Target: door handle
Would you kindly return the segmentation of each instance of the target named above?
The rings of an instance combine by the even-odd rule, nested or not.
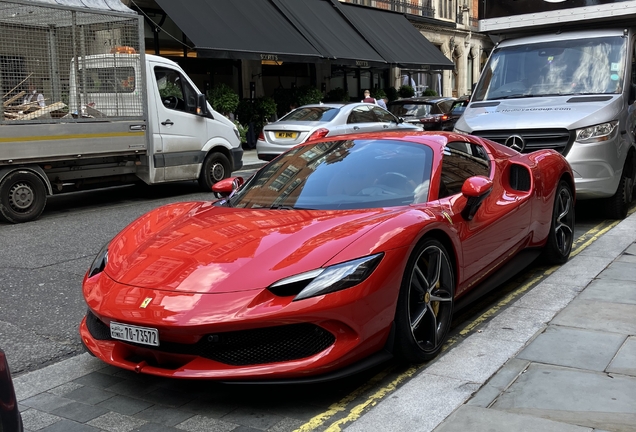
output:
[[[171,126],[175,124],[169,119],[168,119],[163,122],[160,123],[165,126]]]
[[[387,125],[383,125],[383,129],[384,128],[386,129],[390,127]]]
[[[358,130],[361,129],[357,126],[354,126],[353,129],[354,130]]]

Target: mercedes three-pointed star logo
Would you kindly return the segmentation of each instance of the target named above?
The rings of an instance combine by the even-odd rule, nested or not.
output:
[[[519,135],[513,135],[509,137],[505,140],[505,145],[519,152],[523,152],[524,149],[526,144],[524,138]]]

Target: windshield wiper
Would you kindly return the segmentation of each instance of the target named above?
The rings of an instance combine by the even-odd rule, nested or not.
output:
[[[535,97],[535,95],[533,94],[511,94],[513,95],[508,95],[496,98],[490,99],[488,100],[500,100],[507,99],[522,98],[526,98]]]

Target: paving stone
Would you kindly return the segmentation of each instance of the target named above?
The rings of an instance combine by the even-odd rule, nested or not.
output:
[[[21,401],[61,385],[104,367],[104,363],[86,353],[24,375],[18,377],[13,380],[17,399]]]
[[[632,263],[616,261],[611,264],[608,268],[599,275],[599,278],[606,279],[604,278],[636,282],[636,272]]]
[[[148,408],[153,405],[152,403],[138,399],[120,395],[115,395],[115,396],[97,404],[97,406],[103,408],[126,415],[133,415]]]
[[[477,431],[500,432],[591,432],[590,428],[575,426],[564,423],[547,420],[525,415],[512,414],[495,410],[465,405],[461,407],[456,411],[438,427],[433,432],[456,432]]]
[[[493,376],[487,382],[466,404],[487,408],[502,392],[531,364],[527,360],[523,360],[512,358]]]
[[[499,314],[486,325],[482,330],[481,335],[487,337],[498,340],[503,340],[516,341],[524,343],[532,337],[536,333],[545,327],[555,314],[555,311],[520,308],[512,306]]]
[[[158,388],[157,384],[153,382],[144,382],[132,380],[125,380],[107,388],[106,390],[123,395],[138,398]]]
[[[625,254],[616,259],[620,262],[625,262],[629,263],[636,264],[636,255],[629,254]]]
[[[594,300],[612,303],[617,303],[636,304],[636,283],[634,282],[625,281],[603,278],[605,279],[596,279],[583,291],[577,299],[582,300]],[[634,270],[636,273],[636,265]]]
[[[491,408],[499,410],[534,416],[583,426],[614,430],[630,430],[636,422],[636,378],[622,375],[609,376],[603,373],[533,363],[515,382],[512,386],[500,396]]]
[[[64,396],[67,398],[72,399],[86,404],[95,405],[112,397],[116,395],[116,393],[111,392],[98,388],[85,386],[69,392]]]
[[[634,376],[636,377],[636,336],[630,336],[625,343],[620,349],[615,357],[607,369],[608,372],[617,373]]]
[[[48,392],[59,396],[63,396],[72,391],[82,387],[82,385],[73,382],[69,382],[61,385],[50,390]]]
[[[63,420],[62,418],[57,416],[53,415],[34,409],[28,409],[28,410],[21,412],[23,423],[25,428],[32,431],[38,431],[59,421]]]
[[[227,432],[236,430],[237,424],[228,423],[228,422],[220,420],[199,415],[197,415],[175,426],[180,429],[192,432]]]
[[[100,430],[91,426],[73,421],[64,419],[52,425],[40,430],[39,432],[101,432]]]
[[[204,398],[196,398],[178,408],[182,410],[191,412],[205,416],[215,418],[219,418],[229,413],[238,408],[239,404],[235,403],[224,403]]]
[[[294,431],[300,429],[305,423],[305,421],[289,418],[285,418],[274,425],[267,430],[267,432],[285,432]],[[237,430],[235,429],[233,432]]]
[[[554,326],[550,326],[517,356],[518,358],[543,363],[597,371],[604,371],[626,339],[625,335],[603,332]]]
[[[159,387],[141,396],[142,399],[149,401],[153,403],[171,407],[178,407],[192,400],[192,395],[188,395],[184,393]]]
[[[432,375],[423,372],[416,375],[402,386],[398,391],[394,393],[346,428],[347,432],[392,431],[397,432],[430,431],[464,402],[478,389],[479,385],[449,378]],[[436,395],[431,397],[425,395]],[[414,425],[418,426],[414,430]]]
[[[169,426],[174,426],[193,416],[193,413],[171,408],[154,405],[136,414],[135,417],[156,423],[163,424]]]
[[[597,301],[583,300],[576,299],[571,304],[555,317],[551,324],[603,331],[613,332],[627,335],[636,334],[636,305],[612,303],[606,303]]]
[[[100,370],[101,371],[90,373],[79,378],[74,380],[74,382],[85,386],[95,387],[104,389],[112,386],[124,380],[123,378],[110,375],[111,374],[104,373]]]
[[[128,416],[117,413],[109,412],[88,422],[89,425],[111,432],[128,432],[147,423],[146,421]]]
[[[261,430],[265,430],[281,421],[283,417],[270,410],[265,410],[255,409],[252,407],[240,407],[221,418],[222,421],[255,428]]]
[[[139,428],[135,428],[133,432],[183,432],[183,430],[168,426],[154,423],[147,423]]]
[[[72,420],[80,422],[86,422],[106,413],[108,411],[102,408],[76,402],[72,402],[51,412],[53,414]]]
[[[426,374],[438,375],[472,383],[482,384],[486,381],[504,364],[522,348],[524,343],[519,341],[498,340],[479,334],[473,334],[448,352],[435,362],[426,368]]]
[[[611,263],[612,259],[607,257],[601,257],[578,255],[561,266],[553,273],[544,280],[544,282],[553,285],[565,285],[574,287],[581,291],[607,267]]]
[[[570,303],[578,294],[579,290],[573,287],[566,285],[556,285],[545,283],[541,283],[533,288],[513,304],[517,307],[547,310],[558,312]]]
[[[69,404],[73,402],[73,400],[62,397],[48,393],[42,393],[32,397],[21,402],[22,405],[37,409],[38,410],[47,412],[51,412],[59,408]]]

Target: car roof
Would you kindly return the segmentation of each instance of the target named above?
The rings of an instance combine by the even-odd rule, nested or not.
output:
[[[418,97],[398,99],[393,101],[389,102],[389,104],[407,103],[418,102],[424,102],[435,103],[444,101],[455,100],[455,98],[449,97],[442,97],[432,96],[430,97]]]
[[[359,102],[322,102],[320,103],[303,105],[297,108],[298,109],[302,108],[317,107],[324,107],[341,108],[345,106],[364,105],[375,106],[379,105],[369,103]]]

